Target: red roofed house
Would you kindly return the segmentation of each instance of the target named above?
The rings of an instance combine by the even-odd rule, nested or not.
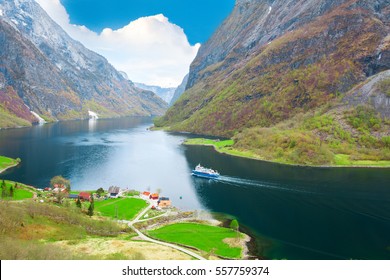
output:
[[[91,197],[91,194],[86,192],[80,192],[79,195],[80,200],[89,201],[90,201]]]
[[[153,200],[158,200],[159,198],[159,194],[158,193],[154,193],[150,195],[149,198]]]
[[[144,191],[141,195],[142,198],[145,199],[149,199],[150,195],[150,192],[146,191]]]
[[[57,185],[53,185],[58,187],[54,187],[52,190],[52,193],[56,194],[59,193],[68,193],[68,191],[66,187],[62,185],[60,186],[56,184]]]

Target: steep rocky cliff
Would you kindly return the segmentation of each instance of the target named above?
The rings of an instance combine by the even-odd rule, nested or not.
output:
[[[173,129],[224,136],[231,136],[246,127],[261,126],[267,127],[322,105],[349,91],[353,87],[373,75],[390,68],[390,50],[389,37],[390,1],[386,0],[375,1],[353,0],[307,0],[295,1],[238,0],[234,10],[208,42],[201,47],[197,56],[191,66],[186,92],[156,125],[170,125]]]
[[[126,79],[101,56],[87,49],[78,42],[70,38],[46,13],[34,0],[1,0],[0,5],[1,14],[0,19],[0,51],[1,55],[0,68],[0,76],[1,94],[4,95],[14,91],[30,111],[33,111],[48,120],[61,120],[83,118],[88,118],[88,110],[95,111],[100,117],[112,117],[130,115],[160,115],[165,111],[167,104],[151,92],[136,88],[131,81]],[[2,103],[2,109],[32,123],[36,117],[30,118],[23,114],[18,114],[11,110],[6,104]]]
[[[169,104],[171,106],[177,101],[184,92],[186,88],[188,82],[189,74],[187,74],[183,79],[181,84],[177,87],[171,100]]]

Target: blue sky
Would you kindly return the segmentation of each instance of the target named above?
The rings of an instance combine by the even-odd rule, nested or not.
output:
[[[109,0],[61,0],[69,14],[71,23],[80,25],[84,25],[95,32],[100,32],[105,28],[117,29],[140,17],[151,16],[158,14],[163,14],[173,23],[183,28],[189,40],[190,44],[201,43],[205,42],[228,15],[233,10],[235,0]]]
[[[182,82],[183,78],[189,71],[190,64],[194,59],[200,47],[212,34],[230,13],[234,6],[235,0],[105,0],[34,0],[73,38],[79,41],[88,48],[105,57],[116,69],[125,73],[131,81],[164,87],[176,87]]]

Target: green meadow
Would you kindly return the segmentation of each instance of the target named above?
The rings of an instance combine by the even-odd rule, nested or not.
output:
[[[99,212],[103,216],[104,216],[121,220],[132,220],[141,210],[147,206],[147,204],[144,200],[135,198],[118,198],[116,199],[110,199],[99,201],[95,201],[95,212]]]
[[[2,198],[2,199],[21,200],[31,198],[33,197],[33,193],[30,187],[23,184],[14,182],[12,181],[4,180],[5,186],[5,190],[4,188],[3,181],[0,181],[0,191]],[[11,197],[11,187],[13,190],[13,194]]]
[[[8,158],[10,157],[0,156],[0,174],[1,172],[1,171],[10,167],[15,166],[21,161],[17,159]]]
[[[233,240],[237,239],[237,232],[233,231],[232,229],[196,223],[178,223],[165,226],[148,232],[151,237],[165,241],[193,247],[209,253],[228,258],[241,258],[242,250],[240,247],[233,247],[227,243],[227,239],[231,239]]]

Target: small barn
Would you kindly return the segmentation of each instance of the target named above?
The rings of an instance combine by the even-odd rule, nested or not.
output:
[[[152,194],[148,197],[152,200],[158,200],[159,198],[159,194],[158,193],[154,193]]]
[[[91,194],[86,192],[80,192],[78,196],[80,199],[81,200],[86,201],[90,201],[91,199]]]
[[[109,186],[108,192],[110,197],[115,198],[117,198],[119,196],[120,188],[115,186],[111,186],[110,188]]]
[[[171,207],[171,202],[169,198],[167,197],[160,197],[158,201],[158,205],[160,208],[164,208]]]
[[[146,191],[144,191],[141,195],[142,198],[145,199],[149,199],[150,195],[150,192]]]

